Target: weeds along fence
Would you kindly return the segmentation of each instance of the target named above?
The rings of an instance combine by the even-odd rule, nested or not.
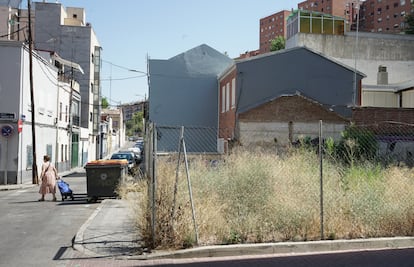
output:
[[[146,138],[146,165],[148,177],[148,201],[143,208],[147,209],[146,238],[153,247],[186,247],[194,245],[225,244],[239,243],[361,238],[366,237],[409,236],[414,234],[414,175],[412,171],[414,150],[414,125],[387,122],[370,125],[334,125],[320,121],[307,127],[303,125],[291,125],[281,128],[256,125],[235,130],[214,128],[149,125]]]

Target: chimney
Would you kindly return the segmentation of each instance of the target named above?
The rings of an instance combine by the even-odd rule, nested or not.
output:
[[[378,68],[377,80],[377,84],[380,85],[387,85],[388,83],[388,76],[387,67],[382,65],[381,64]]]

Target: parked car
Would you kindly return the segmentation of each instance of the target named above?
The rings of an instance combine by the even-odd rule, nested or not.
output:
[[[128,147],[128,152],[132,152],[133,153],[136,160],[137,165],[138,164],[140,163],[142,158],[141,157],[142,154],[140,149],[137,147],[130,147],[129,149]]]
[[[112,154],[111,159],[126,159],[128,162],[128,170],[131,172],[134,167],[136,166],[136,160],[133,152],[127,151],[122,151]]]
[[[136,142],[134,146],[134,147],[138,147],[139,148],[141,152],[141,157],[144,153],[144,141],[142,140],[140,140]]]

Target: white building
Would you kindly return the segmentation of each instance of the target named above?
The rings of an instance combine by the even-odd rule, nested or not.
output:
[[[70,168],[71,132],[79,132],[80,128],[75,121],[71,122],[69,109],[72,109],[73,118],[79,117],[79,111],[80,96],[76,83],[64,80],[59,74],[64,68],[59,69],[56,65],[72,63],[49,53],[41,53],[44,57],[37,53],[33,52],[33,82],[34,110],[32,110],[29,63],[29,48],[21,42],[9,41],[0,41],[0,70],[0,127],[2,134],[0,138],[0,184],[18,184],[32,181],[33,165],[33,143],[36,145],[36,163],[39,174],[43,156],[49,154],[60,172]],[[33,142],[32,123],[32,112],[34,112],[35,122],[35,142]],[[59,60],[61,64],[56,64],[55,60]],[[70,97],[74,101],[70,105]],[[77,157],[82,156],[78,152]],[[73,63],[74,68],[78,66]]]
[[[101,94],[100,81],[100,60],[101,48],[91,24],[86,22],[86,16],[83,8],[65,7],[58,3],[35,2],[34,43],[36,49],[47,51],[55,51],[62,57],[73,62],[78,62],[84,71],[84,74],[76,73],[74,75],[75,80],[79,81],[81,100],[81,110],[80,123],[81,129],[86,129],[85,131],[81,130],[79,135],[73,134],[73,142],[78,143],[82,154],[80,165],[83,165],[89,161],[99,159],[101,154],[100,150],[101,146],[100,121]]]

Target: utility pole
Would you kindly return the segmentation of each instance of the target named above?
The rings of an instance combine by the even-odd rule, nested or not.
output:
[[[355,45],[354,50],[354,79],[353,77],[354,86],[353,91],[354,89],[353,98],[353,105],[355,108],[357,101],[358,91],[359,85],[357,81],[357,67],[358,49],[358,41],[359,21],[359,15],[360,5],[359,0],[356,1],[356,6],[354,6],[355,10],[356,26]]]
[[[70,91],[69,102],[69,122],[68,127],[69,139],[68,146],[70,162],[71,166],[69,167],[72,168],[72,163],[73,165],[72,158],[72,135],[73,131],[72,129],[73,125],[72,110],[73,92],[74,88],[73,90],[74,69],[72,65],[71,70]]]
[[[28,9],[28,25],[29,29],[28,32],[29,54],[29,73],[30,85],[31,101],[31,105],[32,133],[32,150],[33,154],[32,171],[32,183],[34,184],[38,184],[38,173],[36,161],[37,161],[36,152],[36,146],[35,123],[35,113],[34,96],[33,73],[33,42],[32,37],[31,14],[31,0],[27,0],[28,4],[27,3]]]

